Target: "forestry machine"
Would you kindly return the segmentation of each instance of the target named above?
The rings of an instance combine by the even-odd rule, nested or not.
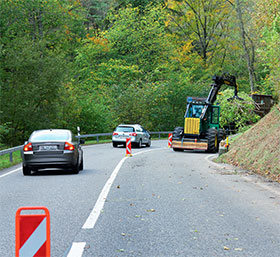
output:
[[[174,151],[193,150],[205,150],[208,152],[214,153],[218,151],[220,141],[225,138],[225,131],[219,127],[220,106],[214,104],[218,93],[223,84],[236,88],[235,89],[233,98],[227,99],[229,100],[234,98],[241,99],[237,95],[238,91],[238,87],[236,83],[236,77],[228,75],[224,75],[222,76],[213,76],[212,79],[215,83],[211,84],[211,89],[206,100],[201,100],[189,97],[187,100],[187,106],[185,114],[184,127],[176,127],[173,132],[172,147]]]

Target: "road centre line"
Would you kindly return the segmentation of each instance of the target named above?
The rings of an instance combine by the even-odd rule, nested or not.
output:
[[[124,157],[118,164],[115,168],[110,177],[107,181],[100,194],[94,207],[85,223],[82,228],[85,229],[93,229],[98,218],[103,208],[110,189],[122,165],[128,157]],[[68,257],[81,257],[83,253],[86,242],[73,242],[70,250],[67,256]],[[143,151],[133,154],[133,156],[152,151],[167,149],[165,148],[157,148],[159,149],[155,149]]]
[[[108,194],[111,187],[121,167],[124,162],[128,157],[124,157],[118,164],[112,173],[110,177],[103,188],[96,202],[94,207],[85,223],[84,224],[82,228],[85,229],[92,229],[94,226],[102,210]]]
[[[6,173],[2,175],[0,175],[0,178],[2,178],[16,172],[17,171],[23,169],[21,168],[22,167],[18,168],[9,172]]]
[[[112,185],[120,169],[123,164],[129,157],[124,157],[118,164],[112,173],[110,177],[103,188],[96,202],[94,207],[91,212],[88,218],[84,224],[82,228],[85,229],[93,229],[98,218],[103,208],[109,192]],[[165,149],[167,148],[157,148],[159,149],[155,149],[143,151],[133,154],[133,156],[140,154],[146,153],[152,151]]]

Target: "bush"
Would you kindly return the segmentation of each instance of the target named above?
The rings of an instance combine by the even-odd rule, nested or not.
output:
[[[253,99],[244,92],[239,93],[239,97],[243,99],[243,100],[236,99],[228,100],[229,98],[233,97],[234,93],[234,89],[228,89],[224,91],[223,90],[222,94],[217,97],[217,103],[221,106],[220,123],[221,127],[227,126],[231,124],[234,124],[236,128],[241,128],[248,125],[252,124],[258,121],[261,118],[255,114],[254,109],[255,111],[255,105]]]

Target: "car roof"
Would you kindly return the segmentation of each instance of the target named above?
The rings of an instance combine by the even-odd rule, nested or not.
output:
[[[59,132],[72,133],[70,130],[66,129],[43,129],[39,130],[36,130],[32,132],[35,133],[44,133],[55,132]]]
[[[119,125],[118,126],[118,127],[122,126],[123,127],[127,127],[138,126],[142,126],[138,124],[121,124]]]

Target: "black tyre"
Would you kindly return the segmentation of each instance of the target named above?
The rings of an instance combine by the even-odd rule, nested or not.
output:
[[[113,147],[116,147],[114,148],[118,147],[118,144],[114,142],[113,143]]]
[[[177,127],[174,129],[173,136],[172,135],[173,139],[178,139],[176,140],[180,139],[179,140],[181,139],[183,135],[184,129],[183,127]]]
[[[218,145],[223,139],[224,141],[226,137],[226,133],[224,129],[219,129],[218,132]]]
[[[74,174],[78,174],[79,172],[79,163],[77,162],[78,163],[73,166],[72,167],[72,173]]]
[[[83,170],[83,155],[81,161],[81,162],[79,166],[79,170]]]
[[[149,139],[147,145],[146,143],[146,147],[150,147],[151,145],[151,139]]]
[[[184,149],[178,148],[173,148],[173,151],[180,152],[184,151]]]
[[[137,147],[140,148],[142,147],[142,139],[140,139],[138,144]]]
[[[208,147],[207,152],[214,153],[216,153],[218,150],[218,133],[216,129],[211,128],[209,129],[208,129],[206,133],[206,137],[208,141]]]
[[[175,127],[174,132],[179,132],[179,134],[182,130],[183,132],[183,127]]]
[[[24,177],[25,176],[27,176],[31,175],[31,170],[28,166],[24,166],[23,164],[22,168]]]

